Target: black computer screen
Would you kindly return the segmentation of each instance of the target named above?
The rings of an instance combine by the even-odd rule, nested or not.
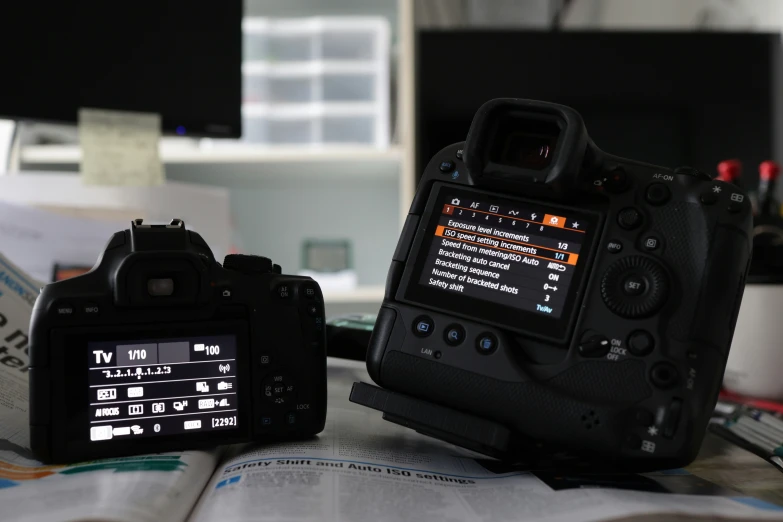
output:
[[[0,17],[0,118],[57,122],[75,122],[81,107],[161,113],[164,132],[236,138],[241,132],[241,92],[242,0],[216,2],[175,0],[134,2],[5,2]]]
[[[780,108],[775,106],[780,83],[780,35],[758,33],[672,32],[551,32],[539,31],[427,30],[417,33],[417,169],[419,175],[431,157],[444,146],[465,139],[473,115],[482,103],[497,96],[536,99],[569,105],[582,114],[589,134],[600,148],[612,154],[669,167],[688,164],[713,174],[719,161],[738,157],[745,165],[745,181],[753,183],[759,162],[772,158]]]

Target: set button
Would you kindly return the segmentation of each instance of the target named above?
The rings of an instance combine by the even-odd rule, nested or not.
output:
[[[623,283],[623,290],[626,295],[631,296],[639,296],[644,294],[647,290],[648,286],[645,278],[637,274],[631,274],[626,276]]]
[[[276,404],[285,404],[293,399],[295,394],[295,386],[291,380],[284,374],[280,373],[276,373],[265,378],[262,383],[262,394],[267,401]]]

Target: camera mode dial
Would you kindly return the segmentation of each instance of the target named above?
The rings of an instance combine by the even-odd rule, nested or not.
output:
[[[271,273],[275,271],[273,263],[271,259],[266,257],[250,255],[230,254],[225,257],[224,262],[224,268],[248,274],[254,274]]]
[[[604,274],[601,284],[601,295],[606,305],[613,313],[626,318],[636,318],[649,316],[657,311],[665,302],[668,292],[668,282],[665,270],[656,262],[649,258],[642,256],[631,256],[620,259],[610,266]]]

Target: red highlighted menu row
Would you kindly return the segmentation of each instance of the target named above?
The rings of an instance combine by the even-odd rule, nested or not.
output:
[[[467,232],[447,227],[442,225],[438,225],[435,232],[436,236],[484,247],[521,254],[532,257],[556,261],[559,263],[570,265],[576,265],[578,260],[578,254],[559,251],[558,250],[491,236],[474,232]]]

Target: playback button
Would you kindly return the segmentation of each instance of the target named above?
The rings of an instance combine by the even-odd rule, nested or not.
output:
[[[422,337],[428,337],[433,332],[434,328],[434,323],[433,319],[425,315],[423,315],[416,318],[413,323],[413,332],[415,336]]]

